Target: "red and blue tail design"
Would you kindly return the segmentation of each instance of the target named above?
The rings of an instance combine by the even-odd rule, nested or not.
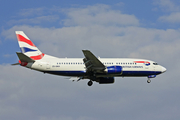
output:
[[[23,31],[16,31],[16,33],[19,45],[22,53],[34,60],[39,60],[43,58],[45,54],[40,51],[33,43],[24,33]]]

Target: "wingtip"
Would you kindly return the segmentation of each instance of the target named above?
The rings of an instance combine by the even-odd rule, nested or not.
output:
[[[91,50],[82,50],[84,52],[89,51]]]

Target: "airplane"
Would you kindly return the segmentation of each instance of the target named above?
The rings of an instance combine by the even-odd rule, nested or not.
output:
[[[24,67],[28,68],[45,73],[56,75],[65,76],[70,77],[70,80],[77,81],[84,79],[89,79],[88,86],[92,86],[93,82],[94,81],[99,83],[100,84],[110,84],[115,82],[114,76],[115,77],[146,77],[148,78],[147,83],[151,82],[150,78],[154,78],[158,75],[165,72],[166,68],[153,61],[144,59],[124,58],[100,58],[95,56],[91,51],[87,50],[82,50],[83,54],[84,54],[84,58],[59,58],[42,53],[34,44],[25,34],[23,31],[15,31],[18,41],[21,52],[16,52],[17,55],[19,59],[19,62],[11,65],[20,65]]]

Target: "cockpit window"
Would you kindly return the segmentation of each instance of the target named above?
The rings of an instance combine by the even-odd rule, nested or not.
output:
[[[154,65],[158,65],[158,63],[153,63]]]

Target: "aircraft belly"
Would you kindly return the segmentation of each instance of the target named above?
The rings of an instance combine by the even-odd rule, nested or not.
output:
[[[80,67],[74,66],[69,67],[65,66],[62,66],[58,67],[53,67],[55,68],[51,67],[53,68],[45,71],[43,72],[53,74],[57,75],[70,76],[84,76],[86,72],[84,68],[83,70],[83,67],[78,66]]]
[[[56,75],[69,76],[84,76],[87,74],[83,71],[45,71],[43,72]]]

